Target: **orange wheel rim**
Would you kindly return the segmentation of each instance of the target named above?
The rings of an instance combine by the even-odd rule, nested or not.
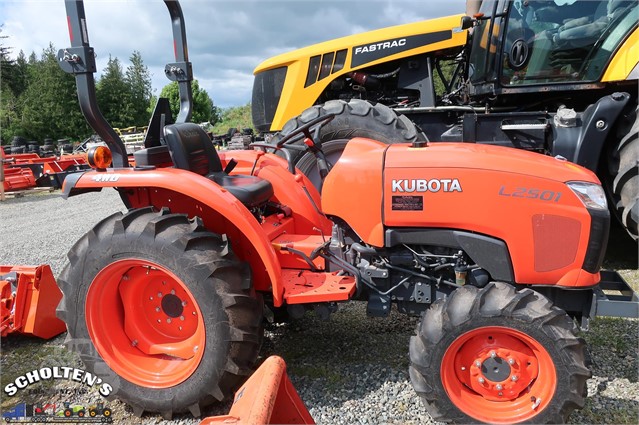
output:
[[[554,364],[548,352],[537,340],[515,329],[502,327],[483,327],[465,333],[457,338],[446,351],[443,357],[440,371],[443,386],[453,404],[468,416],[484,422],[501,424],[522,422],[533,418],[548,406],[555,392],[557,380]]]
[[[113,262],[96,275],[88,290],[85,312],[89,335],[100,355],[113,371],[128,381],[141,386],[152,388],[167,388],[185,381],[197,368],[202,358],[205,345],[205,327],[200,309],[189,289],[173,272],[151,261],[139,259],[129,259]]]

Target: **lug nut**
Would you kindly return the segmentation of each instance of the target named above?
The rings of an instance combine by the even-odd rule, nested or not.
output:
[[[167,318],[166,322],[170,324],[172,322],[171,318]]]
[[[160,292],[159,291],[157,295],[158,297],[159,298],[160,298],[164,295]]]
[[[511,381],[516,382],[518,380],[518,376],[517,375],[513,375],[511,378]]]
[[[497,384],[496,387],[497,390],[501,391],[503,388],[501,384]]]
[[[515,364],[515,360],[511,358],[508,360],[508,362],[510,365],[514,365]]]
[[[193,347],[193,352],[197,352],[199,349],[199,345],[198,347],[197,345]]]
[[[496,353],[495,351],[491,351],[490,353],[490,357],[492,358],[496,358]]]
[[[477,368],[481,367],[481,365],[480,361],[475,361],[475,363],[474,363],[476,367],[479,367]]]
[[[183,321],[185,320],[184,316],[180,316],[180,320]]]
[[[155,310],[156,312],[160,312],[160,308],[158,307],[156,307]]]
[[[187,304],[187,301],[182,301],[182,305],[184,308]]]
[[[481,384],[484,384],[485,383],[485,379],[483,377],[479,377],[481,378],[478,378],[478,382]]]
[[[173,289],[169,292],[173,295],[175,295],[175,290]]]

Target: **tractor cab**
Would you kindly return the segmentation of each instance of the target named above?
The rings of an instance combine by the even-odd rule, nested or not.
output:
[[[471,86],[471,96],[478,97],[539,91],[539,85],[552,85],[554,90],[579,90],[599,82],[613,54],[639,20],[639,9],[637,1],[621,1],[555,0],[549,1],[507,0],[484,0],[477,15],[477,25],[472,36],[469,60],[469,75]]]

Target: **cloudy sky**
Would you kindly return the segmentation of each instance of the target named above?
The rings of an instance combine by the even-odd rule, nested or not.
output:
[[[190,56],[195,77],[208,92],[216,105],[223,107],[243,105],[250,101],[253,78],[252,71],[262,61],[274,55],[330,39],[378,28],[464,12],[465,0],[423,0],[419,1],[399,0],[299,0],[277,1],[255,0],[182,0],[181,4],[185,17]],[[164,64],[173,61],[171,30],[168,12],[160,0],[86,0],[85,5],[91,47],[95,48],[99,70],[104,68],[109,55],[118,57],[126,67],[132,51],[139,50],[152,75],[156,95],[168,81],[164,76]],[[10,38],[2,40],[2,44],[14,48],[14,56],[22,49],[27,56],[33,51],[39,54],[51,41],[57,49],[70,46],[63,0],[0,0],[0,23],[3,35]]]

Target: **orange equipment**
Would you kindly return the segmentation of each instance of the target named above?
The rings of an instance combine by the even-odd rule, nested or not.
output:
[[[61,293],[57,286],[53,275],[50,266],[46,265],[34,266],[11,266],[1,265],[0,270],[0,295],[1,299],[0,306],[1,310],[0,335],[4,337],[13,332],[33,335],[41,338],[48,339],[58,335],[66,330],[65,324],[55,316],[56,307],[62,297]]]
[[[286,373],[286,365],[283,359],[277,356],[270,356],[236,393],[232,407],[228,415],[209,417],[201,421],[199,425],[232,424],[316,424],[299,396]]]
[[[5,191],[14,191],[32,188],[36,186],[35,178],[32,171],[27,168],[4,168],[4,176],[3,187]]]

